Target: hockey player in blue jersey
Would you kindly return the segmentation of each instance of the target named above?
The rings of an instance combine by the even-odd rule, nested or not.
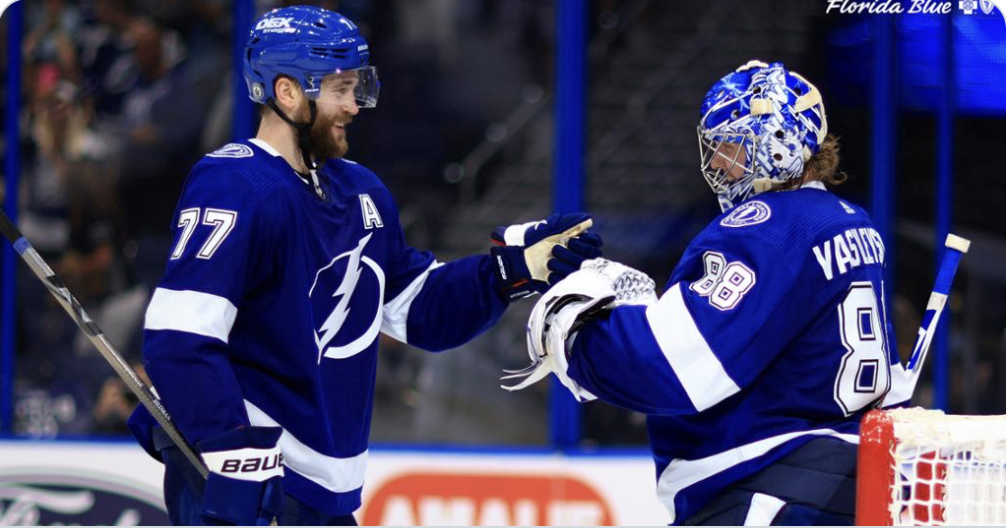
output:
[[[141,407],[131,420],[131,427],[148,452],[166,462],[165,498],[171,520],[177,524],[269,524],[355,524],[352,512],[359,507],[367,459],[379,332],[432,352],[457,347],[494,325],[511,301],[543,290],[599,253],[600,239],[584,231],[590,223],[586,214],[552,215],[547,220],[498,229],[491,253],[442,264],[432,254],[407,247],[392,196],[379,179],[367,168],[342,158],[347,150],[346,127],[361,108],[376,105],[379,85],[366,42],[352,22],[336,13],[313,7],[297,6],[270,11],[256,21],[246,46],[244,74],[252,100],[265,108],[257,137],[210,152],[190,173],[174,217],[175,243],[164,277],[152,297],[145,319],[144,364],[161,399],[187,441],[197,449],[211,474],[204,481]]]
[[[885,245],[864,210],[826,191],[825,183],[839,183],[837,141],[829,134],[821,95],[811,83],[777,63],[750,62],[716,83],[704,98],[698,130],[703,174],[719,199],[724,212],[689,244],[659,299],[649,277],[624,265],[602,259],[589,261],[538,300],[528,325],[528,346],[534,364],[522,373],[528,377],[514,388],[522,388],[552,372],[580,401],[599,399],[648,415],[648,430],[657,471],[657,495],[675,524],[846,524],[853,523],[859,419],[891,390],[891,368],[900,368],[884,295]]]

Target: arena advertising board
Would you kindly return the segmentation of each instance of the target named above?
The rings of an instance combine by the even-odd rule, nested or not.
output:
[[[653,462],[646,456],[603,457],[382,450],[371,451],[362,508],[355,513],[359,523],[369,525],[643,525],[666,524],[668,515],[655,499]],[[135,445],[124,443],[52,442],[0,441],[0,525],[168,525],[161,494],[163,467]]]
[[[647,456],[591,457],[566,457],[559,455],[503,455],[466,453],[382,452],[372,452],[364,492],[363,507],[356,513],[359,523],[369,525],[607,525],[667,525],[670,516],[657,500],[655,490],[655,472],[651,458]]]
[[[169,525],[161,493],[162,466],[138,447],[127,443],[55,442],[13,442],[0,442],[0,525],[42,526],[57,525]]]

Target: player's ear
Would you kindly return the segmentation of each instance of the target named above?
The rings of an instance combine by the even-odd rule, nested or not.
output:
[[[302,104],[301,100],[305,97],[297,81],[290,77],[283,75],[279,75],[274,82],[274,89],[276,105],[288,115],[294,114],[296,109]]]

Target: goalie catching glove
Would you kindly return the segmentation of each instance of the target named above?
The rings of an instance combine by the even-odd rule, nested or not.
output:
[[[603,243],[598,235],[586,232],[592,224],[590,216],[584,213],[560,214],[556,213],[541,221],[496,228],[490,236],[495,246],[491,248],[494,273],[502,297],[511,301],[544,291],[578,269],[584,260],[600,257]]]
[[[598,315],[601,311],[623,305],[634,304],[650,305],[657,301],[654,281],[644,273],[616,262],[604,259],[594,259],[583,262],[580,270],[571,274],[542,296],[533,309],[527,325],[527,345],[532,364],[519,371],[504,371],[503,380],[525,378],[514,386],[500,386],[509,391],[521,390],[554,373],[559,381],[581,402],[596,399],[594,395],[581,387],[568,376],[568,346],[574,339],[580,327]]]

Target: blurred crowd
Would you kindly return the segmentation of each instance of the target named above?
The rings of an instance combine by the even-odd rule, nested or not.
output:
[[[229,133],[229,94],[223,89],[227,82],[230,24],[229,2],[213,0],[175,1],[94,0],[89,2],[48,0],[24,3],[22,61],[20,227],[123,354],[139,371],[140,330],[147,297],[163,266],[173,206],[189,167],[206,147],[224,143]],[[61,310],[23,269],[19,284],[18,351],[15,391],[15,432],[40,435],[124,432],[124,421],[135,401]]]

